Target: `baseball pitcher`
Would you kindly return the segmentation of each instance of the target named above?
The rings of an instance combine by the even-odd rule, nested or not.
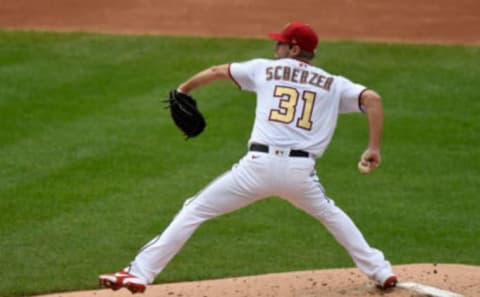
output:
[[[186,200],[182,208],[164,232],[143,247],[128,267],[116,273],[99,275],[101,285],[116,290],[125,287],[133,293],[142,292],[167,265],[201,224],[210,219],[239,209],[266,197],[276,196],[286,200],[319,221],[347,251],[359,269],[383,289],[394,287],[397,282],[390,263],[385,258],[382,252],[370,246],[352,220],[326,195],[315,170],[315,160],[322,156],[333,136],[339,113],[362,112],[367,115],[369,134],[368,145],[360,160],[363,173],[368,173],[381,164],[380,151],[383,116],[380,96],[374,91],[344,77],[331,74],[311,64],[318,42],[317,34],[309,25],[299,22],[291,22],[280,32],[270,33],[269,37],[275,41],[275,59],[255,59],[243,62],[213,66],[196,74],[170,93],[170,104],[175,123],[190,138],[202,133],[205,123],[202,118],[198,118],[195,101],[190,94],[196,89],[217,80],[225,80],[233,82],[242,90],[256,93],[255,121],[248,144],[248,152],[233,168],[220,176],[194,196]],[[189,102],[188,109],[181,106],[183,101]],[[182,120],[196,113],[197,118]],[[178,112],[185,111],[185,115],[179,116]]]

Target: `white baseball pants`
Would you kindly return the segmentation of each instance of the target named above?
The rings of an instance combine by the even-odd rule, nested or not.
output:
[[[178,252],[193,233],[202,223],[212,218],[237,210],[263,198],[271,196],[278,196],[288,201],[296,207],[303,210],[321,222],[350,255],[359,269],[373,280],[381,280],[392,273],[390,262],[386,261],[382,252],[370,247],[359,230],[348,216],[326,196],[315,171],[315,160],[307,157],[289,157],[287,152],[282,155],[274,155],[275,149],[271,153],[249,152],[229,171],[216,179],[195,196],[187,200],[179,212],[164,232],[145,245],[135,258],[130,267],[130,273],[151,283],[155,278]]]

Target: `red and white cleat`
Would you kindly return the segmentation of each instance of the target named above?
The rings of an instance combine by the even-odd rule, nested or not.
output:
[[[394,275],[389,275],[387,278],[382,281],[378,282],[377,283],[377,287],[381,289],[385,290],[396,287],[398,280],[396,276]]]
[[[111,289],[115,291],[123,288],[127,288],[132,294],[139,293],[143,293],[146,289],[146,282],[133,275],[129,273],[124,270],[118,271],[120,272],[109,274],[103,274],[99,276],[99,281],[101,286]]]

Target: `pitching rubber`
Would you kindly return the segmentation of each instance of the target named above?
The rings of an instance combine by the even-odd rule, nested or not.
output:
[[[427,296],[436,297],[462,297],[464,296],[450,291],[444,290],[437,288],[413,282],[400,282],[395,285],[399,288],[401,288],[416,292],[416,293],[423,294]]]

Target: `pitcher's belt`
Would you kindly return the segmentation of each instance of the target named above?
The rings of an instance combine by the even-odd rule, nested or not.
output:
[[[249,148],[250,151],[254,151],[268,153],[270,152],[269,146],[263,144],[253,143],[252,143]],[[302,150],[290,150],[289,152],[289,156],[292,157],[308,157],[311,155],[307,152]],[[281,150],[278,151],[281,153]]]

